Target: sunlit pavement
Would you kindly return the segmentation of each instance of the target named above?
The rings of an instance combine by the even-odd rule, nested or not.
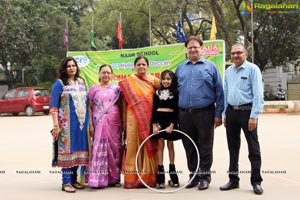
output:
[[[261,114],[259,120],[259,137],[263,161],[262,164],[262,175],[264,180],[262,184],[264,191],[262,196],[255,195],[250,184],[250,164],[248,160],[247,146],[242,132],[242,142],[240,156],[240,188],[230,191],[220,191],[219,187],[227,182],[228,154],[224,126],[217,128],[215,132],[214,157],[212,180],[209,189],[200,192],[197,187],[190,189],[182,189],[177,192],[161,193],[155,192],[146,188],[142,189],[131,189],[115,188],[93,189],[87,188],[83,190],[78,190],[73,194],[69,194],[61,191],[61,175],[58,168],[51,168],[52,147],[51,144],[52,139],[49,132],[52,126],[51,117],[43,115],[30,117],[22,116],[0,115],[0,192],[1,198],[6,200],[13,199],[26,199],[30,200],[51,199],[86,199],[90,200],[95,199],[116,199],[120,200],[141,199],[195,199],[212,199],[221,200],[243,199],[241,200],[264,199],[272,200],[279,199],[298,199],[300,194],[299,190],[300,186],[300,136],[299,132],[300,128],[300,114]],[[188,171],[186,165],[185,153],[180,141],[175,143],[176,153],[176,167],[178,172],[181,185],[187,184],[188,179]],[[165,168],[168,168],[168,160],[167,151],[165,151]],[[163,191],[170,191],[175,188],[168,187]],[[168,174],[166,180],[169,180]]]

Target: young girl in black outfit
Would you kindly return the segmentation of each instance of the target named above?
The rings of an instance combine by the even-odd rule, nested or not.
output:
[[[157,181],[156,179],[158,189],[165,188],[165,175],[163,163],[163,159],[164,145],[165,145],[164,140],[167,140],[167,144],[169,155],[170,164],[169,165],[169,172],[171,180],[169,182],[170,187],[179,187],[179,183],[178,178],[176,171],[174,162],[175,156],[173,141],[181,139],[181,135],[177,132],[173,132],[173,129],[177,129],[178,100],[177,86],[177,82],[175,79],[175,74],[170,70],[166,70],[161,73],[161,87],[154,95],[154,99],[152,115],[152,126],[153,134],[156,134],[152,138],[158,139],[158,153],[157,151],[158,159],[158,164]],[[165,130],[165,131],[159,133],[158,134],[159,130]]]

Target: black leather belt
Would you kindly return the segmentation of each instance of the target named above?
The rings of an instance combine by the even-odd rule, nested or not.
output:
[[[206,107],[194,109],[187,109],[179,108],[180,111],[192,113],[202,112],[210,109],[214,108],[214,104],[212,104]]]
[[[247,110],[251,110],[252,108],[252,103],[247,104],[239,105],[235,106],[228,104],[228,108],[234,110],[242,110],[240,111]]]

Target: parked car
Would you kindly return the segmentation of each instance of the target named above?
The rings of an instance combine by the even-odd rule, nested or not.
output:
[[[0,100],[0,113],[12,113],[13,115],[17,115],[21,112],[25,112],[26,116],[31,116],[35,114],[35,112],[42,112],[47,115],[49,114],[49,109],[50,97],[49,93],[45,88],[35,87],[20,87],[18,88],[14,88],[7,91],[3,94]]]

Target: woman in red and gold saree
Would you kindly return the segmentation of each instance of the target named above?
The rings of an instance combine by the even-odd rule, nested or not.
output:
[[[149,65],[147,58],[143,56],[138,56],[134,62],[134,67],[137,73],[137,74],[129,76],[126,80],[119,82],[119,86],[120,86],[125,98],[125,110],[123,114],[124,125],[126,129],[126,152],[123,165],[124,181],[124,188],[134,188],[145,187],[139,179],[137,173],[139,173],[143,181],[150,187],[155,187],[156,183],[157,162],[156,153],[156,141],[151,139],[146,142],[141,149],[138,156],[138,170],[135,166],[136,154],[141,143],[149,136],[150,132],[151,115],[153,103],[153,96],[155,89],[159,87],[159,80],[153,76],[146,73]]]

